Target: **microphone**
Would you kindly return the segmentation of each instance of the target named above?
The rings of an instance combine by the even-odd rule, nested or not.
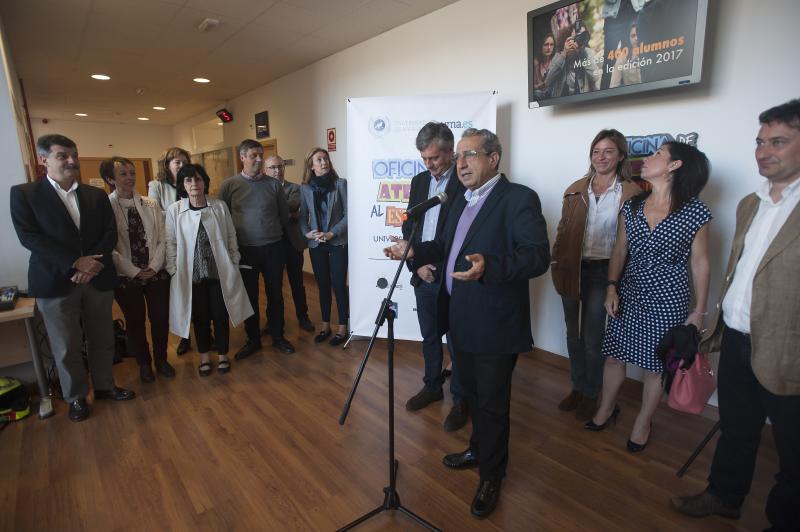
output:
[[[418,218],[427,211],[436,206],[447,202],[448,198],[446,192],[442,192],[424,201],[407,210],[403,215],[403,221],[407,220],[411,218]]]

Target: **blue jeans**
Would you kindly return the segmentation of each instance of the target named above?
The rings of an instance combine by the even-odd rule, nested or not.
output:
[[[565,297],[562,298],[567,334],[567,344],[570,362],[572,384],[573,390],[581,392],[589,398],[596,398],[602,387],[604,358],[602,354],[602,345],[606,324],[606,312],[604,306],[607,289],[608,261],[582,261],[580,288],[580,301]]]
[[[442,342],[437,330],[437,302],[440,283],[427,283],[423,281],[415,290],[417,313],[421,333],[423,338],[422,345],[425,367],[425,374],[423,379],[425,387],[433,391],[438,391],[443,387],[444,381],[442,376],[443,354]],[[450,390],[455,404],[461,403],[464,399],[458,367],[453,356],[453,351],[448,333],[447,338],[448,350],[451,356],[452,372],[450,379]]]

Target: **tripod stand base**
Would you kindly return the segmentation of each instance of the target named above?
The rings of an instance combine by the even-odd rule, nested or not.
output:
[[[376,508],[337,530],[337,532],[342,532],[350,530],[385,511],[391,511],[396,510],[404,514],[415,521],[421,526],[435,532],[442,532],[442,530],[424,519],[405,507],[400,503],[399,494],[391,486],[383,487],[384,496],[384,500],[382,505]],[[394,467],[396,474],[399,463],[395,460]]]

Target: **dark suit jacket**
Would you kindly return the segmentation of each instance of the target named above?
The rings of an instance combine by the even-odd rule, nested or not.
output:
[[[452,295],[448,295],[445,281],[440,284],[438,319],[442,335],[449,330],[454,348],[469,352],[492,353],[520,353],[530,351],[533,344],[531,330],[529,280],[546,272],[550,261],[549,245],[545,221],[542,215],[538,195],[528,187],[510,182],[503,175],[486,200],[468,232],[455,264],[454,271],[466,271],[472,266],[464,257],[469,254],[480,253],[485,257],[485,273],[478,281],[463,281],[453,280]],[[419,244],[414,247],[414,264],[446,263],[459,220],[466,205],[464,195],[457,195],[453,202],[441,234],[436,240]]]
[[[444,227],[447,215],[457,196],[463,196],[465,188],[458,179],[456,169],[453,168],[451,176],[445,189],[448,199],[446,203],[441,206],[435,236],[439,237]],[[429,170],[418,174],[412,179],[408,207],[410,209],[428,199],[429,186],[432,178]],[[403,222],[402,229],[403,238],[407,240],[412,231],[413,221],[409,219]],[[423,282],[416,273],[416,269],[409,262],[408,267],[412,272],[411,285],[417,287]],[[424,218],[420,218],[415,238],[411,243],[412,247],[420,242]],[[437,282],[441,281],[441,264],[436,263],[434,274]]]
[[[92,279],[91,284],[99,290],[111,290],[117,285],[117,274],[111,257],[117,241],[117,228],[111,205],[105,192],[93,186],[78,185],[77,192],[81,223],[80,231],[76,227],[64,205],[48,179],[44,177],[41,181],[11,187],[10,200],[12,220],[21,244],[31,251],[28,276],[28,289],[30,296],[44,298],[66,296],[75,286],[70,279],[75,272],[72,265],[81,256],[102,254],[104,267],[99,274]]]

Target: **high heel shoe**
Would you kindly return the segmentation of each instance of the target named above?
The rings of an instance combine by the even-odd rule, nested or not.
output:
[[[604,430],[608,424],[612,421],[616,424],[617,419],[620,413],[620,408],[616,404],[611,414],[603,424],[597,424],[592,420],[585,423],[584,428],[591,431],[598,432]]]
[[[628,452],[633,453],[638,453],[644,451],[647,446],[649,442],[649,438],[652,431],[652,423],[650,427],[650,432],[648,435],[648,440],[642,444],[638,444],[634,442],[630,439],[628,439],[626,445]]]

